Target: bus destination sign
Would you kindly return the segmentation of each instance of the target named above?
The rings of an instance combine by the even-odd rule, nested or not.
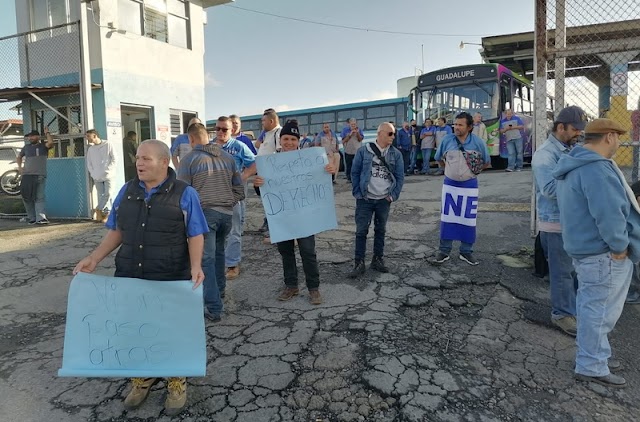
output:
[[[496,70],[494,66],[462,66],[464,67],[450,68],[444,71],[436,71],[425,74],[419,77],[418,82],[418,87],[425,87],[435,85],[446,84],[454,82],[464,81],[476,79],[495,78],[497,74]]]

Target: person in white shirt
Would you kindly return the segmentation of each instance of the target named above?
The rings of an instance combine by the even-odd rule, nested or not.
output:
[[[281,150],[279,134],[282,128],[280,125],[277,113],[272,109],[266,109],[262,117],[262,125],[264,133],[262,135],[261,139],[258,140],[255,145],[258,150],[258,156],[267,155],[272,154]]]
[[[109,215],[112,201],[111,198],[111,187],[115,171],[115,156],[113,146],[108,142],[101,140],[98,133],[95,129],[89,129],[85,135],[89,145],[86,155],[87,168],[94,185],[97,191],[98,203],[94,211],[96,220],[105,224]]]

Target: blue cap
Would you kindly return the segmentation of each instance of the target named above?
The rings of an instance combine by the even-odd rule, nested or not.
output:
[[[576,129],[580,130],[584,130],[587,123],[587,116],[585,112],[580,107],[576,106],[570,106],[561,110],[555,120],[556,122],[566,124],[570,124]]]

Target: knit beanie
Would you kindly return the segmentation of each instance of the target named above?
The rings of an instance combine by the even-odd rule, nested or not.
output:
[[[280,138],[284,135],[291,135],[296,137],[300,140],[300,135],[298,125],[298,123],[296,119],[290,119],[292,120],[287,120],[287,121],[280,132]]]

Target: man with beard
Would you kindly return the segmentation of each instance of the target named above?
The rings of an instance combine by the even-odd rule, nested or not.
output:
[[[18,166],[18,170],[22,175],[21,193],[27,216],[27,220],[29,224],[49,224],[45,212],[45,194],[47,171],[47,166],[46,161],[48,157],[48,151],[53,147],[54,142],[49,130],[45,127],[46,142],[42,143],[40,139],[40,134],[37,130],[33,130],[25,136],[29,141],[20,152],[16,160]],[[26,160],[23,167],[23,161],[26,157]]]
[[[532,160],[532,167],[536,187],[536,206],[541,245],[549,266],[550,291],[552,308],[551,319],[552,324],[567,334],[576,337],[576,302],[577,282],[572,261],[564,249],[560,219],[560,212],[556,196],[556,190],[557,180],[553,177],[552,173],[562,155],[569,153],[580,136],[586,125],[586,114],[582,109],[576,106],[570,106],[561,110],[553,124],[552,132],[542,146],[536,150]]]

